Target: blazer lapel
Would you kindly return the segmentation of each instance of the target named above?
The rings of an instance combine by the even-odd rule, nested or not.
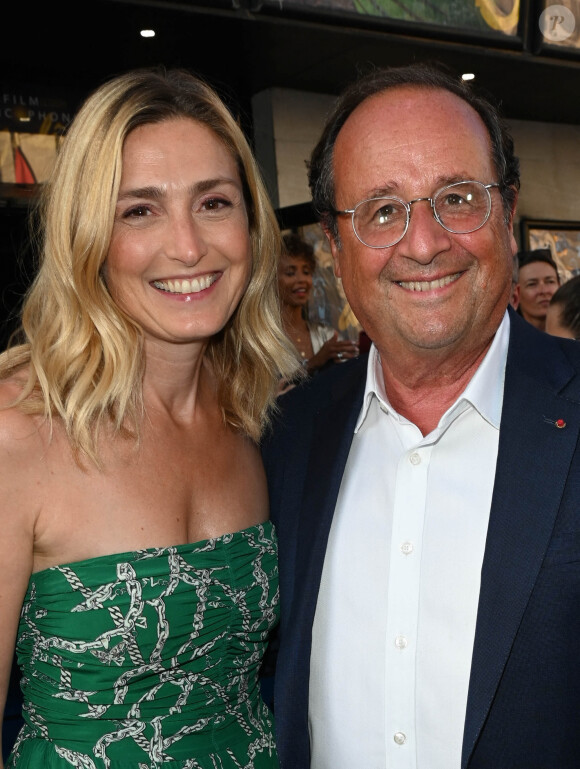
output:
[[[311,629],[316,603],[328,537],[343,474],[364,395],[366,364],[366,356],[345,376],[331,383],[327,400],[316,414],[300,510],[300,543],[296,561],[297,583],[308,587],[306,601],[300,602],[304,620],[308,623],[303,626]]]
[[[316,415],[308,460],[308,470],[305,481],[302,502],[300,506],[300,525],[302,546],[297,566],[299,571],[305,569],[314,587],[313,593],[317,596],[326,546],[341,482],[362,403],[366,378],[366,356],[357,366],[353,366],[349,376],[333,382],[329,390],[328,399]]]
[[[543,338],[535,332],[529,339],[520,319],[512,317],[512,322],[506,374],[496,474],[481,579],[481,585],[463,744],[462,769],[466,768],[490,708],[521,620],[541,566],[555,522],[579,432],[578,392],[573,393],[575,399],[559,397],[558,392],[569,383],[574,372],[562,354],[556,358],[554,345],[545,348]],[[565,427],[559,428],[556,420],[563,420]]]

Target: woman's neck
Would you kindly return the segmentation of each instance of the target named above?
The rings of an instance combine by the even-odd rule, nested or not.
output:
[[[308,329],[307,323],[303,316],[301,306],[290,306],[292,307],[284,306],[282,316],[283,324],[288,334],[289,333],[299,333]]]
[[[302,316],[302,307],[284,307],[282,315],[284,330],[286,334],[297,350],[302,360],[307,360],[311,358],[313,354],[313,350],[307,320]]]

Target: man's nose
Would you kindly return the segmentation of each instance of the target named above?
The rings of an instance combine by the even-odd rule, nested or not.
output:
[[[450,233],[442,227],[435,217],[430,198],[418,198],[410,201],[409,223],[406,234],[397,246],[400,254],[421,262],[428,263],[438,253],[448,248],[450,244]]]

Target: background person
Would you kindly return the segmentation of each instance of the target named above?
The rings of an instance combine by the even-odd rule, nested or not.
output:
[[[247,767],[273,769],[278,766],[270,713],[259,694],[258,671],[269,634],[278,619],[277,541],[269,519],[266,483],[257,443],[274,405],[279,374],[291,376],[296,362],[280,323],[276,284],[279,237],[276,221],[246,140],[230,112],[208,86],[185,71],[133,71],[111,80],[90,96],[73,121],[43,195],[41,211],[41,264],[22,311],[22,343],[0,356],[0,528],[4,586],[0,603],[0,695],[4,702],[15,640],[22,672],[25,722],[7,764],[10,769],[86,767]]]
[[[307,372],[312,374],[334,362],[340,362],[358,355],[358,347],[348,340],[339,339],[338,332],[329,325],[311,322],[308,317],[308,302],[312,295],[313,279],[317,266],[313,247],[298,235],[294,233],[283,235],[283,248],[278,268],[278,282],[283,324],[285,332],[295,347]]]
[[[519,314],[527,321],[540,330],[545,331],[546,315],[550,300],[560,284],[560,280],[556,264],[553,260],[549,249],[538,249],[530,251],[518,251],[519,268],[518,273],[517,298],[518,302],[517,307]]]
[[[313,199],[329,241],[335,267],[352,310],[373,342],[369,354],[293,390],[281,399],[282,413],[263,445],[273,518],[279,535],[281,608],[275,704],[281,766],[290,769],[349,769],[356,767],[423,769],[577,769],[580,752],[580,671],[575,654],[580,627],[580,505],[580,347],[538,331],[509,308],[519,167],[511,138],[495,109],[470,87],[430,66],[371,71],[339,96],[310,159],[309,178]]]
[[[580,275],[576,275],[563,283],[552,296],[547,312],[545,330],[548,334],[567,338],[580,339]]]

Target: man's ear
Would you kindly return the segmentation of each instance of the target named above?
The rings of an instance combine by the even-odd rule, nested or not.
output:
[[[513,186],[514,193],[514,197],[508,217],[506,223],[508,228],[508,232],[511,240],[511,244],[512,252],[514,255],[517,253],[518,249],[514,234],[514,220],[516,212],[517,203],[518,199],[518,190]]]
[[[519,283],[514,285],[513,285],[510,299],[510,303],[516,311],[519,305],[520,291],[520,287]]]
[[[514,194],[513,200],[511,205],[511,209],[508,215],[508,219],[507,219],[506,223],[510,229],[510,234],[513,234],[513,228],[517,205],[519,192],[513,185],[512,187]]]
[[[332,233],[328,226],[321,224],[324,233],[329,243],[330,248],[333,260],[334,273],[336,277],[341,278],[339,260],[340,248],[337,242],[339,240]]]

